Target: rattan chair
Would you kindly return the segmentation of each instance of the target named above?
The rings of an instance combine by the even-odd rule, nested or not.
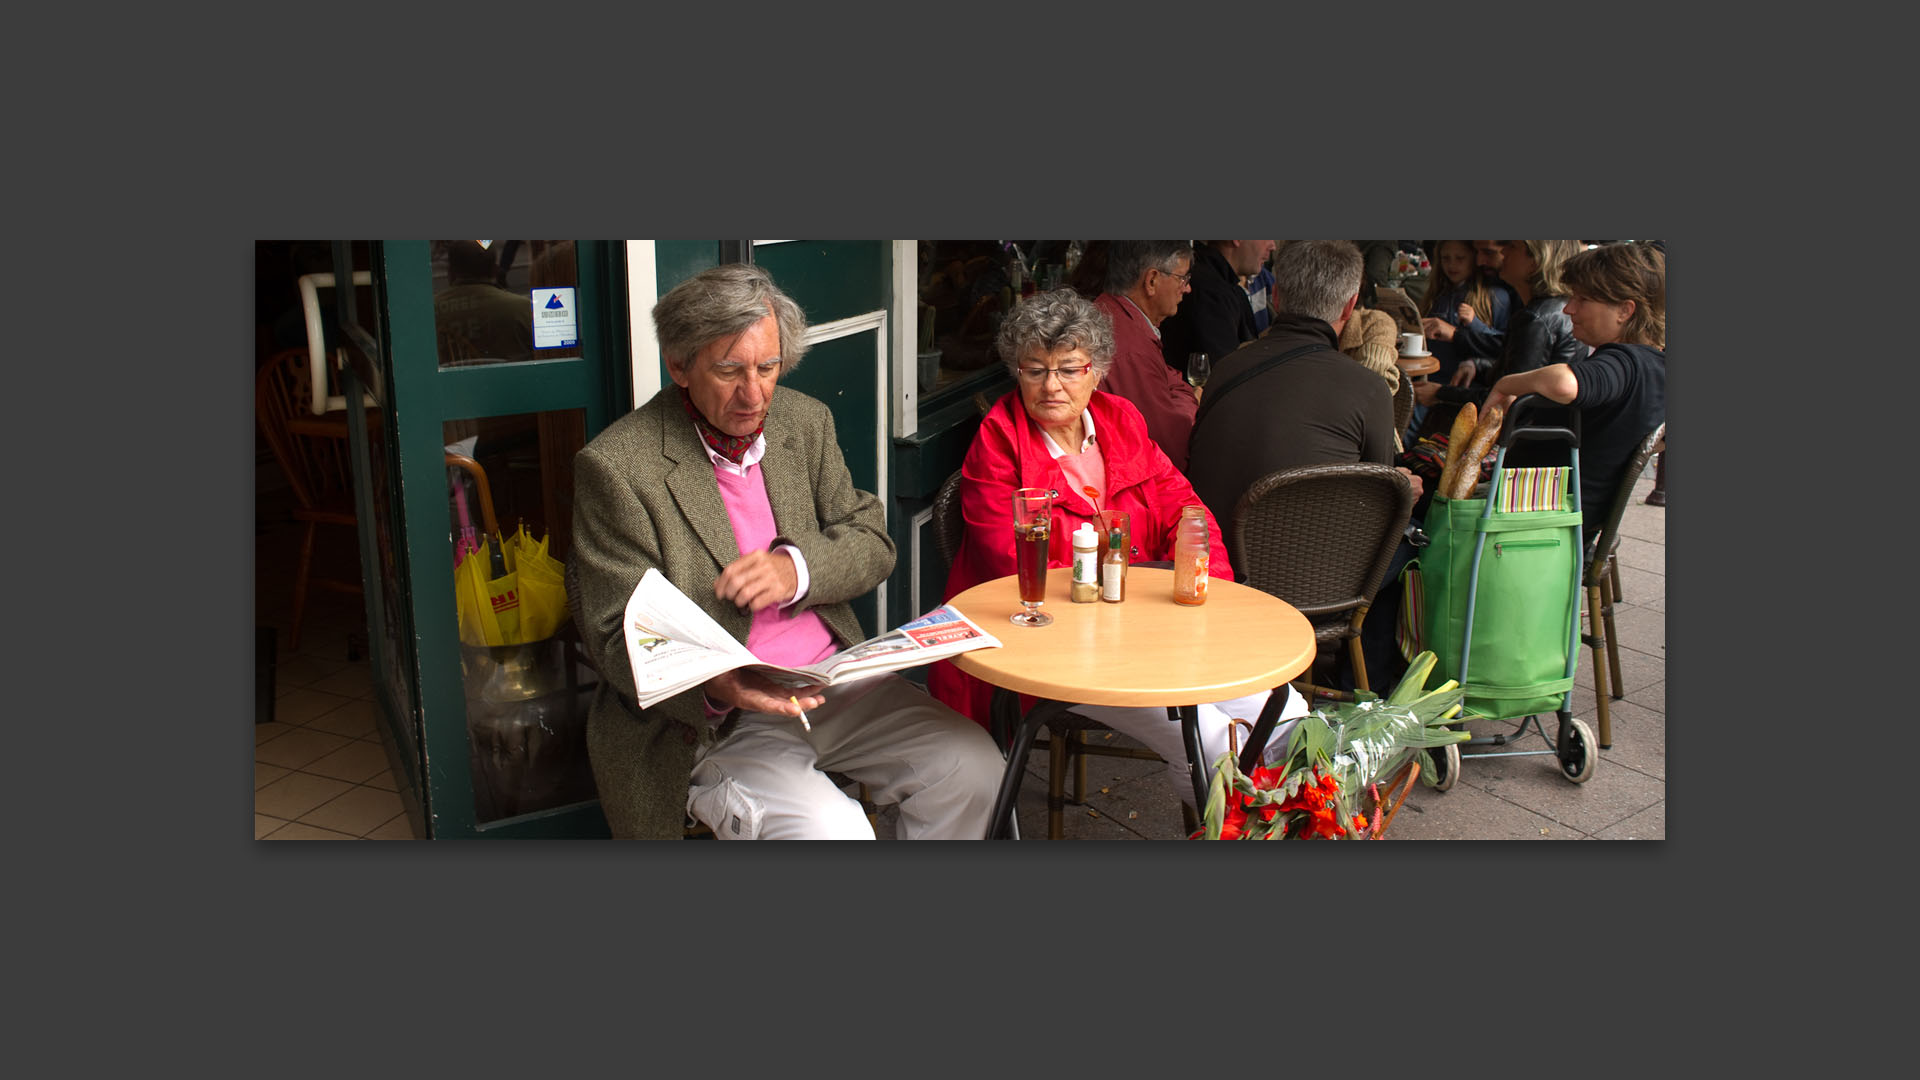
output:
[[[1410,424],[1414,407],[1413,386],[1411,378],[1402,373],[1394,392],[1394,431],[1397,437],[1406,431]]]
[[[1258,479],[1239,499],[1234,513],[1229,554],[1234,566],[1246,574],[1246,584],[1281,598],[1304,614],[1313,626],[1322,659],[1332,659],[1330,650],[1344,643],[1349,647],[1357,689],[1370,690],[1360,640],[1362,624],[1409,520],[1415,499],[1407,478],[1392,467],[1374,463],[1348,463],[1307,466],[1278,471]],[[1351,696],[1310,682],[1311,670],[1293,684],[1305,694],[1344,698]]]
[[[1592,648],[1598,741],[1603,750],[1611,747],[1609,700],[1624,698],[1624,687],[1619,665],[1613,605],[1622,599],[1616,556],[1620,537],[1619,529],[1637,481],[1665,437],[1666,426],[1663,422],[1645,436],[1625,466],[1604,523],[1595,536],[1588,538],[1584,562],[1583,585],[1587,591],[1588,632],[1582,635],[1582,642]]]
[[[1045,749],[1049,756],[1048,822],[1049,839],[1062,839],[1064,829],[1065,779],[1071,762],[1074,786],[1071,802],[1084,805],[1086,786],[1086,759],[1090,756],[1118,757],[1163,762],[1158,755],[1143,747],[1108,745],[1106,741],[1115,734],[1109,727],[1070,711],[1049,712],[1048,739],[1034,741],[1031,750]],[[961,473],[957,470],[942,483],[932,502],[932,522],[935,546],[947,567],[952,567],[965,528],[959,501]],[[1198,827],[1197,819],[1182,801],[1189,832]]]

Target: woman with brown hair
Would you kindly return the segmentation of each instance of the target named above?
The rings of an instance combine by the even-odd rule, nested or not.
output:
[[[1577,339],[1596,351],[1572,363],[1556,363],[1500,378],[1487,397],[1488,405],[1502,405],[1528,392],[1581,410],[1581,506],[1584,526],[1590,533],[1607,515],[1624,467],[1648,432],[1664,421],[1665,262],[1663,253],[1649,244],[1615,243],[1579,252],[1565,263],[1563,275],[1568,294],[1563,310]]]

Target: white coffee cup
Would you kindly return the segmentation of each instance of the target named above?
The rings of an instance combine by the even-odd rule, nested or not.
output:
[[[1421,356],[1427,353],[1423,335],[1419,333],[1408,332],[1399,335],[1399,353],[1403,356]]]

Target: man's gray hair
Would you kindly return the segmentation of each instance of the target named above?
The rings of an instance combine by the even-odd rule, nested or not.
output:
[[[1104,378],[1113,364],[1115,345],[1111,320],[1104,312],[1068,287],[1034,295],[1016,305],[1002,321],[995,345],[1009,371],[1016,374],[1019,367],[1037,354],[1075,348],[1083,350],[1091,361],[1095,378]]]
[[[1135,284],[1148,268],[1167,270],[1170,263],[1180,254],[1191,254],[1192,242],[1188,240],[1110,240],[1105,291],[1116,294],[1123,294]]]
[[[782,373],[793,370],[808,347],[804,341],[806,323],[802,309],[775,284],[766,270],[752,264],[731,263],[704,270],[671,289],[652,308],[652,318],[662,355],[680,367],[689,362],[701,349],[715,341],[744,332],[772,312],[778,326]]]
[[[1295,240],[1284,242],[1275,253],[1272,266],[1277,310],[1282,313],[1316,317],[1331,324],[1339,318],[1348,300],[1357,294],[1364,274],[1364,259],[1357,245],[1348,240]]]

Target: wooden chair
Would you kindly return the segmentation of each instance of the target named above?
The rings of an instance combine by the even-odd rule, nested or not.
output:
[[[1252,484],[1236,504],[1229,553],[1234,565],[1247,574],[1246,583],[1285,600],[1305,615],[1314,627],[1322,661],[1330,658],[1329,647],[1349,646],[1357,689],[1370,690],[1360,640],[1362,624],[1403,534],[1415,500],[1408,479],[1393,468],[1375,463],[1344,463],[1300,467],[1269,473]],[[1293,684],[1304,693],[1346,699],[1351,695],[1315,685],[1305,676]]]
[[[1609,701],[1624,698],[1623,680],[1620,674],[1613,605],[1622,599],[1616,558],[1620,525],[1637,481],[1665,438],[1666,426],[1663,422],[1644,437],[1623,471],[1606,518],[1596,535],[1587,539],[1582,585],[1587,589],[1588,632],[1582,635],[1582,642],[1592,648],[1598,741],[1601,749],[1611,748]]]
[[[1064,831],[1065,780],[1071,763],[1074,787],[1071,801],[1077,805],[1085,804],[1086,760],[1090,755],[1165,762],[1153,751],[1140,747],[1106,745],[1104,741],[1115,733],[1104,725],[1068,710],[1050,714],[1047,739],[1034,741],[1032,750],[1047,750],[1049,758],[1048,818],[1050,839],[1062,839]],[[959,508],[960,471],[956,471],[943,482],[932,502],[932,521],[935,546],[946,566],[950,567],[958,551],[965,524]],[[1181,801],[1189,834],[1198,827],[1197,816]],[[1101,741],[1093,741],[1094,734],[1104,732]]]
[[[357,558],[356,512],[353,499],[345,424],[339,423],[337,437],[292,430],[296,424],[303,429],[316,429],[310,409],[312,394],[308,349],[294,348],[276,352],[256,374],[256,422],[278,465],[288,481],[296,501],[291,517],[305,525],[295,574],[293,606],[288,637],[289,652],[298,646],[310,586],[358,595],[363,592],[361,580],[313,576],[312,569],[317,529],[321,525],[344,526]]]

